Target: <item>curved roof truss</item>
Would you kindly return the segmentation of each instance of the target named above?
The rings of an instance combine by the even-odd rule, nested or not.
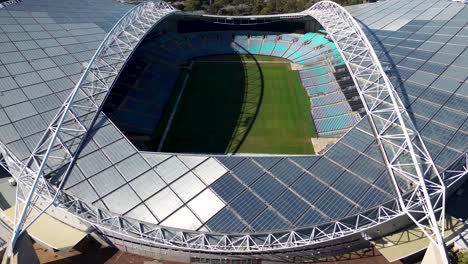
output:
[[[322,1],[305,11],[317,20],[325,29],[338,48],[356,85],[371,125],[396,191],[401,208],[411,219],[438,248],[441,253],[447,258],[443,237],[445,209],[445,185],[421,137],[392,84],[385,73],[375,52],[366,36],[355,19],[344,9],[334,2],[328,1]],[[398,185],[396,174],[414,184],[414,188],[411,195],[404,197],[402,189]],[[413,208],[413,204],[422,204],[421,208]],[[420,218],[422,212],[425,216]]]
[[[25,220],[31,210],[38,210],[42,213],[53,204],[104,232],[151,245],[190,250],[225,253],[248,253],[300,248],[358,233],[406,213],[438,244],[443,243],[437,224],[436,213],[443,216],[444,210],[445,186],[421,139],[381,66],[369,42],[357,23],[347,11],[333,2],[321,1],[300,14],[312,16],[321,23],[334,41],[346,62],[356,84],[384,156],[396,189],[399,190],[395,175],[403,176],[416,184],[412,193],[403,195],[400,191],[397,200],[352,217],[310,228],[269,234],[216,234],[174,229],[129,219],[91,206],[61,191],[61,184],[54,186],[47,181],[46,177],[49,173],[59,171],[65,177],[73,166],[86,136],[93,125],[112,86],[125,64],[141,41],[161,19],[177,11],[164,2],[146,2],[130,10],[111,30],[96,52],[79,82],[62,106],[24,166],[17,160],[9,160],[19,168],[23,168],[17,179],[18,183],[15,224],[15,231],[12,241],[13,246],[18,237],[35,219],[26,225]],[[468,172],[464,171],[450,171],[449,179],[458,179]],[[429,220],[430,225],[423,225],[421,220]],[[435,238],[431,237],[428,232],[434,232]]]
[[[56,188],[50,185],[45,178],[47,174],[60,168],[65,178],[74,164],[89,131],[93,126],[114,82],[138,45],[157,23],[164,17],[176,11],[170,4],[159,2],[145,2],[129,10],[115,25],[98,48],[81,78],[55,116],[30,156],[17,179],[18,184],[16,197],[15,228],[12,240],[13,246],[20,234],[45,211],[41,210],[29,224],[25,226],[26,217],[34,207],[30,205],[42,197],[49,201],[46,210],[54,202],[61,193],[61,184]],[[20,210],[19,205],[25,203],[24,209]]]
[[[10,0],[0,3],[0,9],[13,4],[23,1],[21,0]]]

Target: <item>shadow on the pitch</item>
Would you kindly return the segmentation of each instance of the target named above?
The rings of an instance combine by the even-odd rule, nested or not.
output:
[[[237,153],[247,137],[257,117],[263,100],[264,90],[264,78],[262,70],[257,59],[253,56],[248,56],[248,60],[252,62],[250,67],[247,65],[243,64],[245,80],[244,87],[244,93],[242,109],[237,122],[235,131],[232,134],[229,145],[226,149],[226,152],[233,153]],[[248,66],[251,70],[246,70]]]
[[[162,150],[166,152],[205,153],[217,154],[236,153],[248,135],[257,116],[262,101],[264,88],[262,71],[257,61],[250,55],[246,62],[239,54],[231,54],[220,56],[199,57],[192,68],[188,82],[178,108]]]
[[[145,40],[121,73],[104,106],[104,111],[111,119],[138,148],[143,150],[169,152],[222,154],[229,153],[237,153],[251,130],[260,108],[264,91],[263,73],[258,61],[245,50],[240,50],[243,55],[239,55],[240,46],[233,42],[234,47],[230,45],[223,47],[221,55],[219,49],[211,50],[210,45],[193,45],[191,39],[187,38],[177,42],[179,49],[200,54],[188,61],[169,61],[160,53],[152,53],[152,39]],[[176,76],[179,71],[179,78],[172,85],[163,81],[168,79],[164,72]],[[170,58],[177,58],[177,54],[170,54]],[[170,50],[170,45],[159,49]]]

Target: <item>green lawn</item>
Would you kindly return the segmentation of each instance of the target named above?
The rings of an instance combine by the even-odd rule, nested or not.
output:
[[[194,61],[191,69],[183,72],[153,141],[147,144],[158,147],[169,118],[187,74],[188,79],[168,134],[163,145],[162,151],[167,152],[222,153],[260,153],[283,154],[314,154],[310,138],[316,136],[310,113],[310,105],[306,92],[302,86],[297,72],[290,70],[289,65],[280,59],[266,56],[215,56],[200,58]],[[267,61],[271,63],[261,63],[257,61]]]

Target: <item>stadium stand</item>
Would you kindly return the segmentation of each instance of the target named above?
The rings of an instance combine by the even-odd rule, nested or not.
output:
[[[263,37],[261,36],[253,36],[249,38],[248,47],[248,52],[252,54],[260,54],[260,52],[262,45]]]
[[[340,102],[345,101],[346,99],[341,91],[335,91],[337,92],[333,92],[320,96],[316,96],[311,98],[311,102],[313,106],[319,106],[337,103]]]
[[[312,115],[317,119],[328,117],[336,116],[351,112],[351,108],[347,102],[338,102],[340,103],[333,104],[329,104],[324,106],[314,107],[312,109]]]
[[[266,35],[264,39],[262,47],[260,51],[260,54],[265,55],[271,55],[275,48],[275,45],[277,41],[278,36],[276,35]]]
[[[340,82],[335,77],[335,70],[344,63],[334,43],[321,33],[291,34],[283,34],[271,32],[252,32],[226,31],[222,32],[214,31],[215,32],[171,33],[155,36],[155,40],[141,47],[146,51],[140,60],[148,64],[152,62],[162,63],[171,67],[170,71],[160,67],[147,70],[153,74],[142,75],[142,82],[158,81],[159,91],[148,93],[139,93],[137,86],[128,89],[132,99],[120,103],[120,107],[114,111],[113,120],[123,128],[139,128],[134,132],[144,134],[150,134],[160,119],[165,106],[179,74],[179,70],[174,70],[174,65],[179,66],[187,63],[195,57],[224,54],[243,54],[266,55],[281,57],[301,65],[303,69],[299,71],[299,77],[310,98],[311,104],[311,112],[313,120],[330,119],[321,121],[316,125],[319,136],[340,135],[355,124],[359,119],[357,114],[353,113],[346,96],[342,93]],[[138,98],[152,98],[153,103],[137,108],[138,113],[131,107],[137,104],[147,104]],[[150,114],[146,112],[151,107],[156,110]]]
[[[65,137],[72,144],[84,143],[72,161],[69,171],[64,164],[45,176],[52,185],[64,184],[61,192],[71,198],[56,200],[58,211],[69,207],[70,218],[63,220],[73,226],[80,220],[93,232],[123,250],[151,256],[173,254],[178,261],[182,253],[191,252],[185,256],[217,257],[216,262],[234,262],[227,258],[242,254],[236,261],[250,258],[257,263],[271,254],[271,260],[282,260],[314,262],[321,256],[338,255],[372,239],[377,239],[408,224],[395,198],[402,188],[404,193],[414,188],[412,180],[405,181],[397,172],[393,179],[400,185],[395,189],[380,149],[368,118],[363,118],[336,143],[320,156],[200,155],[146,152],[138,150],[104,113],[85,115],[97,120],[83,140]],[[17,162],[22,166],[8,164],[13,172],[23,166],[38,142],[88,65],[98,66],[91,58],[101,42],[119,18],[135,6],[118,4],[113,1],[89,1],[84,5],[81,1],[62,0],[58,1],[23,1],[0,11],[0,62],[0,84],[2,88],[0,140],[9,162]],[[377,55],[385,68],[390,67],[389,77],[398,84],[395,89],[424,141],[440,174],[466,170],[466,153],[468,149],[468,114],[466,46],[468,8],[457,3],[436,2],[429,4],[423,0],[387,1],[349,8],[360,22],[368,37],[375,37]],[[233,52],[233,39],[242,35],[246,44],[240,53],[247,53],[249,35],[270,35],[276,40],[271,55],[281,57],[290,56],[305,68],[322,68],[326,71],[317,75],[333,73],[337,80],[308,89],[312,107],[326,107],[337,104],[333,99],[340,98],[344,101],[356,96],[356,90],[334,70],[342,66],[343,60],[325,47],[313,47],[314,36],[308,44],[300,34],[275,34],[275,30],[300,33],[304,28],[288,30],[278,29],[277,24],[287,27],[298,19],[274,16],[279,22],[255,25],[219,25],[219,18],[201,17],[174,11],[174,15],[160,20],[147,37],[155,40],[153,52],[125,65],[136,66],[114,86],[126,87],[125,96],[139,87],[130,87],[131,80],[148,68],[146,59],[157,60],[162,69],[173,60],[181,65],[189,58],[206,54],[225,54]],[[326,117],[316,120],[323,136],[344,133],[343,125],[359,116],[346,114]],[[224,29],[256,29],[256,33],[236,31],[204,33],[214,28],[220,31]],[[173,33],[172,22],[177,22],[178,30],[183,30],[183,24],[195,24],[184,32]],[[30,36],[35,41],[13,41]],[[46,164],[55,166],[56,157],[53,152],[54,159]],[[202,51],[192,43],[206,45]],[[161,83],[155,82],[162,89],[170,84]],[[117,98],[114,105],[126,105]],[[186,34],[194,29],[204,32]],[[58,38],[66,33],[74,37]],[[260,52],[265,49],[265,37]],[[123,33],[121,40],[129,39]]]
[[[323,136],[339,135],[343,133],[345,129],[351,127],[358,122],[360,118],[359,114],[355,113],[345,114],[338,116],[333,116],[315,120],[315,124],[317,128],[317,130],[321,132]]]

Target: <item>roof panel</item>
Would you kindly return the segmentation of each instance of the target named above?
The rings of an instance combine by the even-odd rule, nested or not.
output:
[[[9,143],[20,139],[21,137],[19,133],[17,131],[12,124],[6,124],[8,125],[0,126],[0,140],[4,143]]]
[[[384,191],[392,193],[392,187],[385,172],[377,179],[382,170],[380,152],[374,144],[367,148],[374,140],[362,132],[351,131],[340,144],[329,150],[325,158],[315,157],[247,157],[218,157],[214,158],[183,156],[169,158],[169,155],[148,153],[130,156],[136,152],[118,130],[104,118],[98,121],[92,140],[85,146],[77,163],[87,177],[99,173],[86,181],[79,170],[70,177],[70,192],[88,201],[97,201],[96,191],[101,195],[110,194],[103,200],[112,211],[119,212],[130,210],[127,215],[151,222],[158,221],[137,196],[146,199],[149,207],[160,219],[168,217],[163,224],[194,229],[201,227],[200,217],[210,229],[238,232],[252,228],[256,231],[290,227],[282,218],[253,194],[249,194],[236,177],[248,184],[265,200],[275,204],[282,215],[298,226],[314,224],[325,221],[325,214],[337,219],[356,207],[356,212],[383,202],[389,197]],[[129,6],[107,2],[93,2],[82,9],[76,9],[81,4],[71,1],[55,1],[52,9],[33,1],[26,1],[13,7],[32,9],[38,12],[0,12],[0,29],[8,33],[0,33],[0,88],[5,98],[0,97],[0,106],[9,108],[0,109],[0,140],[21,156],[27,155],[44,128],[45,122],[49,122],[80,76],[93,51],[104,37],[106,33]],[[399,93],[408,95],[404,102],[411,108],[417,127],[421,130],[438,165],[445,166],[467,149],[464,139],[468,135],[456,129],[467,129],[468,90],[461,83],[467,79],[465,60],[460,54],[466,54],[466,11],[457,13],[461,5],[439,2],[431,7],[432,3],[403,1],[396,4],[378,3],[364,11],[359,7],[352,8],[370,28],[384,28],[375,32],[381,40],[383,49],[392,49],[386,61],[395,63],[400,75],[391,77],[397,81],[409,79]],[[299,197],[290,191],[285,192],[297,201],[288,203],[289,199],[275,199],[285,188],[276,178],[290,186],[303,197]],[[205,191],[210,197],[196,198],[189,208],[181,206],[204,188],[206,183],[213,185]],[[306,203],[302,198],[317,206],[322,212],[312,209],[301,209],[300,213],[292,205]],[[327,184],[334,186],[349,197],[359,201],[356,205],[328,188]],[[153,169],[153,165],[167,182],[175,181],[172,185],[176,193],[167,188],[157,194],[166,185]],[[116,166],[132,183],[114,192],[125,180],[117,171]],[[235,212],[220,205],[231,201]],[[205,200],[219,202],[207,210]],[[361,179],[375,183],[379,188],[364,189],[371,187]],[[91,16],[83,10],[94,10]],[[227,173],[229,169],[233,170],[234,177]],[[349,167],[349,171],[344,172],[343,167]],[[245,226],[244,219],[252,226]],[[454,16],[458,19],[446,22]],[[26,137],[24,141],[19,140],[20,136]],[[72,7],[62,8],[68,3]],[[12,127],[10,121],[17,121]],[[449,147],[443,147],[448,141]],[[304,173],[305,168],[310,174]]]
[[[27,101],[27,98],[21,89],[13,89],[15,90],[11,90],[3,92],[0,95],[0,105],[3,107],[7,107],[11,105],[17,104],[21,102]]]
[[[176,209],[183,205],[183,203],[177,196],[170,188],[166,188],[161,191],[149,199],[144,202],[147,206],[158,219],[161,220],[165,218],[169,215],[173,213]]]
[[[38,114],[38,113],[31,103],[28,101],[20,103],[4,108],[11,121],[16,121],[33,115]]]
[[[36,115],[31,117],[26,118],[14,123],[14,125],[21,136],[23,138],[24,138],[33,134],[44,131],[48,126],[48,124],[44,121],[40,115]]]
[[[324,193],[322,197],[314,204],[319,210],[327,215],[333,219],[340,219],[347,215],[348,212],[353,208],[353,204],[341,196],[336,194],[333,190],[329,190]]]
[[[139,154],[135,154],[135,155],[125,159],[117,164],[116,167],[128,181],[136,177],[144,172],[149,170],[151,168],[150,167],[146,162]]]
[[[188,171],[188,168],[176,157],[172,157],[167,160],[162,163],[161,163],[155,167],[155,171],[163,178],[165,182],[169,184],[184,174]]]
[[[247,227],[229,208],[225,207],[207,222],[208,227],[213,231],[218,232],[239,233]]]
[[[139,197],[135,193],[128,185],[125,185],[119,189],[114,191],[104,198],[102,199],[106,205],[111,211],[119,214],[123,214],[128,211],[137,206],[141,201]],[[125,199],[119,199],[119,197],[125,197]]]
[[[291,225],[288,224],[277,215],[273,210],[269,209],[267,209],[254,220],[251,224],[252,228],[255,230],[269,231],[276,230],[282,230],[291,228]]]
[[[76,185],[75,185],[67,190],[70,193],[76,197],[78,197],[82,200],[86,202],[92,202],[96,201],[99,197],[91,186],[88,181],[83,181]]]
[[[17,63],[7,64],[5,67],[11,75],[16,75],[33,71],[35,70],[30,66],[31,65],[27,62],[19,62]]]
[[[128,140],[123,138],[110,144],[104,147],[103,150],[104,152],[110,160],[111,162],[116,163],[136,153],[136,151],[131,144],[127,141]]]
[[[303,169],[297,166],[293,163],[291,162],[287,159],[283,159],[272,168],[270,169],[271,173],[275,176],[281,181],[287,185],[290,185],[302,175],[303,171]]]
[[[185,202],[189,201],[191,199],[196,195],[202,191],[202,190],[207,187],[191,172],[189,172],[171,184],[170,186],[175,193]]]
[[[303,214],[306,211],[311,207],[291,191],[288,190],[284,193],[270,205],[291,223],[296,222]]]
[[[252,190],[256,192],[259,196],[267,202],[270,203],[272,202],[280,195],[286,190],[286,187],[274,178],[268,174],[264,174],[251,186]]]
[[[219,197],[220,196],[227,203],[247,189],[233,176],[229,174],[225,174],[225,175],[211,185],[211,189],[215,191]]]
[[[0,78],[0,89],[2,92],[5,91],[13,89],[18,88],[18,86],[14,79],[11,77],[7,77],[3,78]]]
[[[29,99],[34,99],[40,97],[44,97],[42,96],[48,95],[53,93],[51,89],[44,83],[40,83],[38,84],[37,84],[29,86],[22,88],[22,90],[26,95]]]
[[[146,222],[151,223],[157,224],[158,221],[144,204],[142,204],[138,206],[125,214],[127,216],[135,219],[139,219]]]
[[[172,227],[193,230],[197,230],[200,226],[201,228],[202,224],[198,218],[186,207],[182,207],[176,212],[161,223],[162,225]]]
[[[126,183],[124,179],[116,169],[111,167],[99,173],[88,179],[93,186],[96,191],[100,197],[102,197],[113,191]]]
[[[154,167],[155,166],[161,162],[165,160],[171,156],[169,154],[153,153],[145,152],[141,152],[141,154],[150,165]]]
[[[102,151],[97,151],[78,159],[77,164],[86,177],[89,177],[107,168],[111,165],[111,163],[107,158]]]
[[[207,156],[189,155],[178,155],[179,160],[180,160],[190,169],[191,169],[198,165],[208,158]]]
[[[188,205],[194,213],[198,216],[201,221],[205,222],[207,221],[224,207],[225,203],[210,189],[205,189],[205,190],[188,203]]]
[[[215,181],[227,172],[227,170],[214,159],[210,158],[195,168],[193,171],[205,184],[209,185]]]
[[[257,215],[267,208],[263,202],[250,192],[244,192],[239,196],[229,203],[230,207],[241,217],[248,222],[250,222],[255,219]]]
[[[130,184],[135,191],[142,199],[146,199],[153,195],[157,192],[165,187],[166,185],[160,177],[153,170],[149,170],[141,175],[142,176],[137,177],[130,182]]]

